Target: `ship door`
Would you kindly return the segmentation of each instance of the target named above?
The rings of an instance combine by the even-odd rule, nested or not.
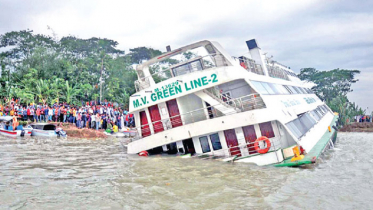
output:
[[[226,139],[227,145],[230,151],[231,156],[238,155],[236,156],[241,156],[241,152],[239,146],[238,148],[238,143],[235,131],[234,129],[229,129],[231,130],[225,130],[224,133]]]
[[[257,138],[255,131],[254,125],[250,125],[248,126],[242,127],[244,133],[245,141],[246,141],[249,154],[253,154],[257,153],[257,152],[254,147],[254,143]]]
[[[192,156],[195,152],[194,143],[193,145],[193,141],[190,137],[190,139],[187,139],[182,141],[185,152],[185,154],[192,154]]]
[[[214,118],[214,116],[212,108],[210,104],[206,102],[205,103],[207,108],[208,114],[210,119]]]
[[[173,128],[175,127],[182,126],[182,121],[180,115],[179,108],[178,110],[178,105],[176,99],[174,99],[166,102],[169,114],[170,120],[171,118],[171,123]]]
[[[158,105],[154,105],[154,106],[149,107],[149,111],[154,130],[154,133],[158,133],[159,132],[164,131],[163,122],[162,124],[161,117],[159,111]]]
[[[141,111],[140,113],[141,129],[142,137],[150,136],[151,134],[147,118],[145,111]]]

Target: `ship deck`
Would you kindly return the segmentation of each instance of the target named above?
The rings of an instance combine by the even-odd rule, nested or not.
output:
[[[330,138],[336,138],[337,132],[332,126],[335,125],[335,124],[338,119],[338,115],[336,115],[330,124],[331,130],[333,132],[329,132],[327,128],[323,136],[322,137],[316,144],[312,149],[311,151],[306,154],[302,160],[295,161],[291,162],[291,158],[287,159],[280,163],[273,166],[277,167],[291,167],[314,163],[313,162],[314,157],[316,157],[316,161],[322,153],[329,142]]]

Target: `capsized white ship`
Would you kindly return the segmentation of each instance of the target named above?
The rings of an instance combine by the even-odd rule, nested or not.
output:
[[[335,140],[336,134],[335,124],[337,117],[310,89],[305,87],[303,83],[291,69],[263,55],[255,39],[246,42],[249,52],[247,56],[235,57],[230,56],[217,42],[209,41],[202,41],[165,53],[137,66],[138,79],[135,83],[138,92],[131,96],[130,101],[129,112],[134,114],[137,134],[128,145],[127,149],[128,154],[148,153],[153,154],[165,153],[182,155],[189,154],[193,156],[215,157],[236,162],[249,162],[261,165],[293,166],[314,162],[323,150],[332,145]]]

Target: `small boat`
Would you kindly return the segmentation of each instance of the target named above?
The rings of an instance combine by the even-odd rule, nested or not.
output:
[[[126,127],[122,129],[118,132],[120,132],[124,133],[126,137],[132,137],[136,135],[137,133],[137,131],[134,127],[134,129]]]
[[[9,116],[1,116],[0,119],[0,134],[6,136],[12,137],[27,136],[31,136],[31,129],[24,129],[22,125],[17,126],[17,127],[14,131],[13,128],[13,117]]]
[[[121,137],[125,137],[126,136],[123,132],[119,132],[111,133],[104,131],[104,134],[108,136],[111,136],[119,138]]]
[[[57,126],[53,124],[49,123],[35,123],[30,125],[31,129],[32,127],[32,136],[36,136],[55,137],[65,137],[67,136],[65,131],[62,130],[62,128],[57,128]]]

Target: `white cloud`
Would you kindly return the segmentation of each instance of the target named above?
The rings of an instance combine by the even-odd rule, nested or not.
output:
[[[354,86],[356,91],[350,94],[351,98],[356,100],[363,104],[373,103],[373,99],[363,100],[361,93],[368,90],[371,82],[366,79],[372,75],[373,57],[373,22],[372,1],[364,1],[330,0],[326,1],[316,0],[273,0],[249,1],[245,0],[233,1],[213,0],[199,1],[195,0],[187,1],[136,1],[90,0],[42,1],[0,0],[0,33],[29,28],[37,33],[52,34],[47,29],[47,25],[52,27],[60,38],[69,35],[74,35],[82,38],[103,37],[119,41],[119,48],[127,50],[139,46],[146,46],[164,50],[166,45],[170,45],[173,49],[192,42],[207,39],[218,41],[233,55],[239,55],[248,51],[245,45],[246,40],[256,38],[263,50],[280,62],[292,67],[296,71],[303,67],[314,67],[321,70],[328,70],[336,68],[355,69],[364,69],[361,75],[362,79]]]

